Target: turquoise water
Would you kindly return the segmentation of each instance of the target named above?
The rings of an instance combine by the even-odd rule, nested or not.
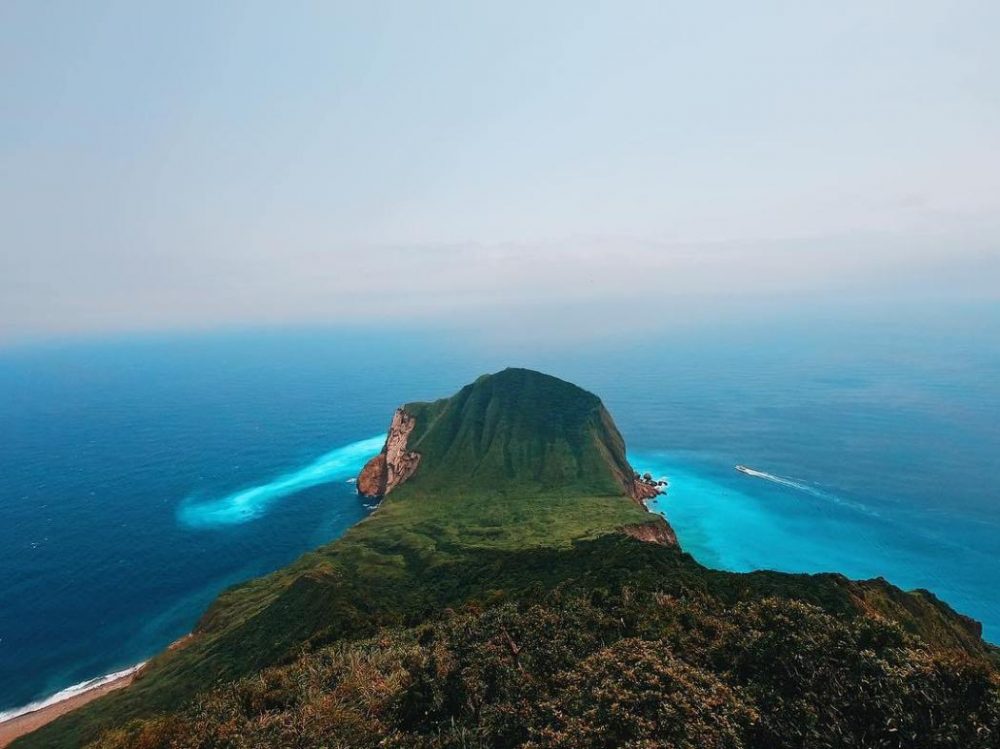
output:
[[[254,521],[264,516],[277,501],[310,488],[336,482],[347,482],[356,476],[367,460],[380,451],[387,434],[381,434],[330,451],[304,466],[252,487],[241,489],[218,498],[204,498],[196,495],[188,496],[177,507],[178,522],[183,526],[195,529],[208,529]]]
[[[855,577],[882,576],[904,587],[927,587],[960,610],[983,621],[987,637],[1000,642],[1000,422],[1000,335],[981,322],[925,330],[906,325],[881,329],[814,325],[605,342],[557,349],[433,334],[307,331],[142,338],[0,349],[0,712],[142,661],[191,629],[212,598],[225,587],[285,565],[307,550],[336,538],[371,511],[349,481],[376,450],[395,406],[405,401],[446,396],[479,374],[511,365],[535,367],[577,382],[602,396],[626,437],[634,464],[670,479],[669,493],[654,505],[673,523],[684,547],[705,564],[735,570],[840,571]],[[767,475],[752,477],[734,471],[738,462]]]
[[[666,495],[651,503],[650,508],[665,515],[676,529],[681,546],[707,566],[737,571],[768,569],[791,572],[838,571],[855,578],[884,577],[905,588],[925,588],[940,593],[953,607],[986,621],[987,635],[997,639],[1000,606],[994,591],[997,578],[998,524],[959,517],[942,517],[942,513],[882,506],[879,502],[844,496],[836,487],[812,484],[803,479],[781,476],[751,477],[737,472],[723,456],[679,451],[675,453],[645,452],[630,456],[640,470],[668,477],[670,484]]]

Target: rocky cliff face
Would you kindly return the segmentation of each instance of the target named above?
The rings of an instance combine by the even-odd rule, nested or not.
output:
[[[656,517],[648,522],[625,525],[620,528],[622,532],[641,541],[676,547],[678,543],[675,533],[670,525],[661,517]]]
[[[402,408],[398,408],[393,416],[386,442],[381,453],[370,460],[359,475],[357,481],[357,489],[360,495],[372,498],[383,497],[411,476],[416,470],[420,460],[420,454],[407,449],[407,442],[416,422],[414,417]]]
[[[630,496],[638,502],[642,504],[662,493],[660,488],[656,483],[650,482],[640,477],[637,477],[632,479],[628,487],[628,492]]]
[[[385,492],[387,474],[385,453],[380,453],[367,462],[357,478],[356,485],[358,493],[365,497],[374,498],[383,496]]]

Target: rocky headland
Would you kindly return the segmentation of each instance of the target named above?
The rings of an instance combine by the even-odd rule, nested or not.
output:
[[[401,407],[396,409],[391,421],[386,441],[381,452],[370,460],[364,467],[358,477],[356,483],[358,494],[368,498],[381,498],[408,479],[416,470],[420,461],[420,454],[407,449],[407,443],[416,423],[415,417]]]

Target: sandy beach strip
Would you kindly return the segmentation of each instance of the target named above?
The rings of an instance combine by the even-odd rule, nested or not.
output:
[[[59,717],[80,707],[112,691],[128,686],[136,677],[136,672],[132,671],[113,680],[105,682],[55,703],[15,717],[0,723],[0,749],[7,746],[16,739],[35,730]]]

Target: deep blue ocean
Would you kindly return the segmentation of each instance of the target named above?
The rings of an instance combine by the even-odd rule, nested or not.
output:
[[[682,545],[704,564],[734,570],[839,571],[858,578],[881,576],[905,588],[927,587],[954,607],[984,622],[986,638],[1000,643],[1000,342],[996,327],[972,314],[958,324],[877,326],[850,322],[735,328],[553,347],[450,334],[306,331],[132,337],[115,340],[11,346],[0,350],[0,713],[141,661],[189,631],[215,595],[229,585],[275,569],[338,535],[370,512],[348,481],[378,445],[395,406],[405,401],[446,396],[478,375],[510,365],[534,367],[580,384],[602,396],[626,438],[634,465],[670,479],[670,491],[655,504],[676,528]],[[752,477],[733,470],[738,462],[762,473]]]

